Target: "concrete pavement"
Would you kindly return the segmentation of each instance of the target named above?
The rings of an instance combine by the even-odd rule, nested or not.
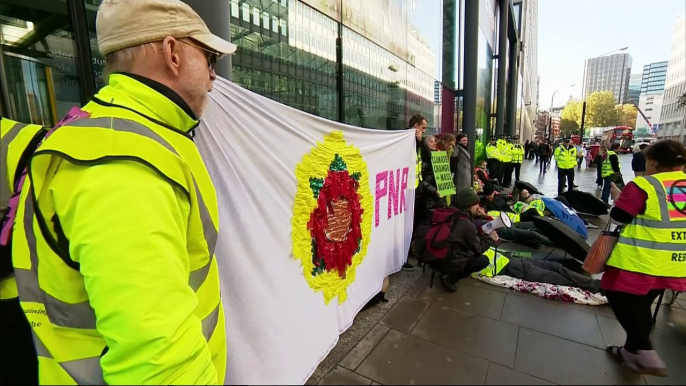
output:
[[[429,287],[431,272],[422,273],[419,268],[412,272],[400,272],[392,276],[387,298],[391,301],[359,313],[352,327],[341,336],[338,344],[316,370],[307,384],[615,384],[686,384],[686,295],[681,295],[673,306],[662,306],[653,337],[655,346],[669,366],[671,374],[669,378],[635,375],[622,368],[603,350],[607,344],[624,344],[625,334],[609,306],[587,306],[545,299],[489,285],[470,278],[460,282],[456,293],[445,293],[438,279]],[[537,164],[527,160],[522,167],[522,179],[532,183],[549,196],[556,196],[557,174],[554,164],[551,171],[539,177]],[[576,180],[582,190],[599,193],[595,186],[595,168],[583,168]],[[627,182],[634,177],[630,167],[631,156],[621,156],[623,174]],[[534,258],[544,256],[550,249],[533,250],[518,246],[517,250],[531,251]],[[580,271],[579,263],[569,260],[563,262],[567,267]],[[589,244],[598,236],[599,229],[589,229]],[[563,259],[565,254],[554,252],[555,259]],[[595,219],[601,227],[607,219]]]

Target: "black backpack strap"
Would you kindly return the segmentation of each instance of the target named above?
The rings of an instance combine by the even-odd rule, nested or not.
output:
[[[16,188],[16,185],[20,179],[27,165],[30,158],[33,154],[45,136],[48,132],[47,128],[43,127],[42,129],[37,132],[24,150],[19,160],[12,183]]]

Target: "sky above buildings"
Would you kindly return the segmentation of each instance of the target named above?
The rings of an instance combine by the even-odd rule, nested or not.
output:
[[[669,60],[673,28],[678,17],[686,12],[686,0],[539,0],[538,29],[538,71],[540,78],[540,89],[539,110],[546,110],[550,107],[552,94],[559,88],[574,84],[576,87],[560,90],[555,96],[554,106],[562,106],[570,97],[579,98],[581,94],[584,64],[584,60],[627,46],[633,60],[631,74],[642,73],[644,64]]]

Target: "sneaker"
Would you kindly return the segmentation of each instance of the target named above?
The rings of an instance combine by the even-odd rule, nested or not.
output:
[[[640,373],[652,375],[660,377],[669,377],[669,372],[667,366],[657,353],[655,350],[638,350],[637,360],[637,364],[639,368]]]
[[[440,278],[445,290],[448,292],[456,292],[457,288],[456,284],[451,281],[448,275],[442,275]]]
[[[402,270],[407,271],[414,271],[415,267],[412,264],[406,263],[402,266]]]

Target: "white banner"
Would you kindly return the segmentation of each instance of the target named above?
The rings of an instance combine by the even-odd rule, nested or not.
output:
[[[414,156],[414,131],[376,131],[344,125],[304,113],[245,90],[223,79],[217,79],[202,123],[197,130],[196,141],[217,190],[220,220],[220,233],[216,253],[219,265],[226,322],[228,353],[226,382],[230,384],[303,384],[338,341],[338,336],[351,325],[356,314],[380,289],[384,278],[400,269],[408,252],[412,230],[415,179]]]

